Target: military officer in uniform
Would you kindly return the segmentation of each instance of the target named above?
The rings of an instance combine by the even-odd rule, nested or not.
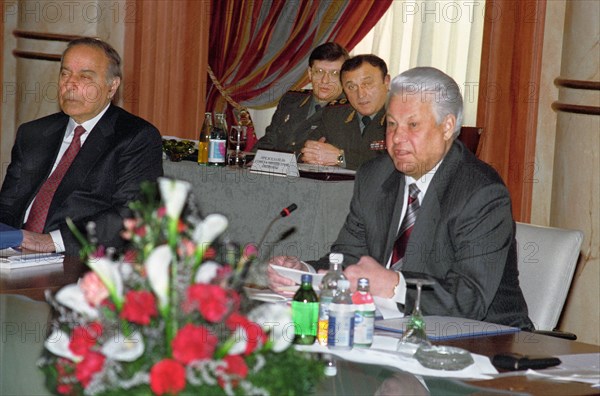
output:
[[[273,116],[271,123],[266,129],[266,133],[257,143],[256,148],[260,149],[295,152],[301,148],[296,146],[296,136],[304,136],[295,131],[302,131],[309,130],[310,126],[315,124],[321,116],[322,109],[330,102],[343,96],[343,92],[339,76],[341,67],[344,62],[349,56],[346,50],[337,43],[329,42],[318,46],[311,53],[309,57],[308,75],[313,89],[288,91],[281,99]]]
[[[359,55],[345,61],[341,68],[341,81],[347,99],[342,99],[332,103],[325,108],[320,118],[307,129],[307,138],[301,151],[301,158],[302,162],[324,165],[345,167],[349,169],[357,169],[361,164],[378,155],[385,152],[385,105],[389,88],[390,78],[385,61],[374,55]]]

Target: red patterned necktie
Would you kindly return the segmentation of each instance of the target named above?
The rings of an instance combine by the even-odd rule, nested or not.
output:
[[[59,163],[54,171],[41,187],[37,194],[32,206],[26,223],[23,229],[34,232],[42,233],[44,229],[49,207],[52,201],[54,193],[60,184],[63,178],[80,149],[81,145],[81,137],[85,130],[82,126],[77,126],[74,131],[73,139],[69,146],[63,155]]]
[[[409,238],[413,228],[420,207],[418,197],[420,191],[414,182],[413,183],[409,185],[409,193],[407,209],[400,228],[398,232],[399,237],[395,241],[392,253],[391,268],[396,271],[401,269],[403,258],[405,254]]]

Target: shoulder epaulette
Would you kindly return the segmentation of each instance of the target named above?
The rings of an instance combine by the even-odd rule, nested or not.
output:
[[[349,103],[347,99],[346,98],[342,98],[340,99],[336,99],[328,103],[327,106],[334,106],[349,105]]]
[[[312,95],[312,89],[296,89],[298,90],[293,90],[287,91],[290,93],[303,94],[308,95]]]

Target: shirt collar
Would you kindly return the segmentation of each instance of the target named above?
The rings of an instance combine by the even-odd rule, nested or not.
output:
[[[106,112],[110,106],[110,102],[101,112],[91,119],[86,121],[81,124],[77,124],[72,118],[69,118],[69,121],[67,129],[67,134],[73,134],[74,130],[77,125],[81,125],[86,130],[85,134],[87,135],[96,125],[102,117]]]
[[[431,170],[416,180],[413,177],[406,175],[406,189],[408,189],[408,186],[413,183],[417,183],[416,184],[420,191],[419,196],[419,201],[422,202],[428,188],[435,174],[439,168],[443,161],[443,157]]]

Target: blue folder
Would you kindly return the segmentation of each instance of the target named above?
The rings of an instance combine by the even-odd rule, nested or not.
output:
[[[520,332],[519,328],[512,327],[498,324],[462,318],[439,316],[424,316],[427,337],[432,341],[440,341],[481,336],[486,336]],[[410,317],[394,318],[396,319],[377,320],[375,323],[375,329],[393,332],[402,334],[406,329],[407,325],[410,321]]]
[[[13,247],[18,247],[22,244],[23,236],[22,230],[12,227],[3,223],[0,223],[0,249],[4,249]]]

